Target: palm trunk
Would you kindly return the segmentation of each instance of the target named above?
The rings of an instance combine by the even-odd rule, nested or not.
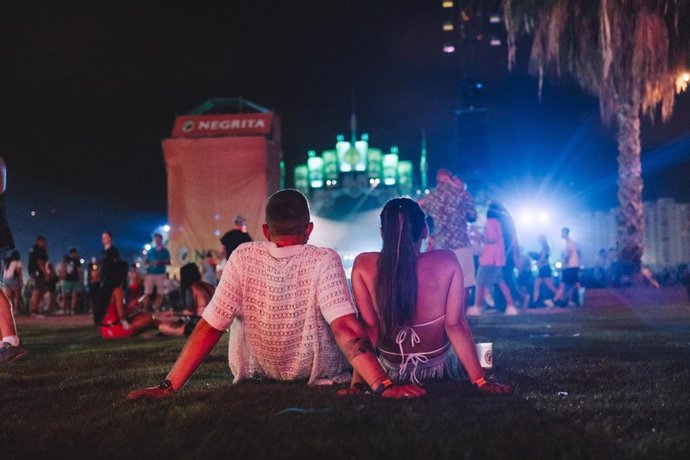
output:
[[[618,191],[619,211],[617,217],[617,240],[620,260],[632,276],[640,272],[644,241],[644,227],[642,193],[643,184],[641,173],[641,153],[639,107],[635,104],[624,104],[617,113],[618,130],[617,134],[618,148]]]

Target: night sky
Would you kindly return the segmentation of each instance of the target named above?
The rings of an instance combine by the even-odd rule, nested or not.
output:
[[[174,118],[213,97],[243,97],[276,111],[282,120],[283,150],[288,167],[305,160],[307,150],[333,148],[336,134],[348,134],[353,87],[360,131],[369,133],[371,146],[387,149],[397,144],[403,158],[418,162],[421,129],[426,130],[431,168],[456,164],[454,111],[473,103],[487,108],[489,154],[483,166],[495,194],[557,189],[581,199],[588,209],[607,209],[616,205],[616,148],[614,131],[600,123],[597,101],[566,81],[548,82],[540,102],[535,78],[526,75],[525,45],[513,74],[507,72],[505,48],[466,44],[454,55],[442,55],[440,2],[405,0],[330,2],[305,1],[295,2],[264,1],[186,2],[174,6],[167,1],[69,1],[4,2],[0,23],[0,152],[8,165],[10,219],[23,257],[37,234],[46,234],[53,261],[75,245],[85,257],[100,252],[100,231],[111,228],[117,244],[127,252],[147,241],[153,228],[166,220],[166,185],[161,139],[169,135]],[[678,96],[676,114],[668,125],[644,123],[645,200],[666,196],[689,202],[690,146],[690,94]],[[477,80],[484,86],[476,95],[468,90]]]

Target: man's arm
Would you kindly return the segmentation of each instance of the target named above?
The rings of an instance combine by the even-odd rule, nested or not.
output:
[[[127,398],[132,400],[141,399],[149,399],[166,397],[181,389],[187,381],[205,359],[217,343],[225,331],[215,329],[202,318],[194,329],[173,367],[167,376],[166,381],[170,381],[170,386],[166,388],[164,385],[157,387],[151,387],[131,392],[127,394]]]
[[[373,346],[364,329],[357,319],[355,314],[349,314],[334,320],[331,325],[336,341],[347,359],[356,371],[372,389],[376,389],[389,379],[376,357]],[[416,385],[390,385],[380,395],[384,397],[397,399],[418,397],[427,393],[423,388]]]
[[[369,338],[374,349],[376,349],[378,342],[378,318],[374,307],[374,303],[367,285],[366,279],[371,278],[371,271],[376,269],[376,259],[371,256],[371,254],[365,253],[357,256],[354,262],[351,277],[352,290],[356,307],[358,311],[358,318],[362,324]],[[362,378],[355,369],[352,377],[351,386],[364,382]]]

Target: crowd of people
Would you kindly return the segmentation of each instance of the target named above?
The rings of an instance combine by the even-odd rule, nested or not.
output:
[[[579,252],[575,243],[570,237],[570,229],[565,226],[562,230],[564,245],[562,264],[557,283],[552,258],[551,247],[545,234],[539,237],[540,253],[521,254],[513,218],[503,204],[497,201],[490,201],[486,207],[486,213],[482,228],[477,225],[479,218],[476,206],[463,181],[445,168],[437,172],[435,189],[419,201],[432,230],[429,236],[428,249],[447,249],[455,252],[463,271],[468,315],[477,316],[494,309],[512,317],[529,308],[542,307],[551,308],[582,304],[582,291],[579,276],[580,267]]]
[[[179,286],[172,286],[166,271],[171,259],[161,234],[153,234],[153,245],[145,256],[143,280],[138,268],[122,260],[109,230],[102,233],[103,254],[84,268],[75,247],[55,266],[49,261],[46,238],[39,235],[27,258],[31,292],[28,302],[29,313],[38,316],[56,307],[65,314],[90,312],[104,339],[124,339],[150,329],[171,336],[190,337],[163,384],[130,393],[130,399],[165,397],[182,388],[225,331],[229,329],[229,362],[235,382],[247,379],[306,380],[311,384],[351,383],[340,395],[365,392],[392,398],[409,398],[424,395],[423,382],[434,379],[467,377],[480,392],[509,394],[511,386],[488,381],[478,360],[467,315],[481,315],[492,297],[504,296],[506,315],[512,315],[542,299],[542,287],[550,291],[554,303],[570,299],[569,289],[577,291],[579,263],[576,247],[567,228],[562,229],[566,248],[562,280],[557,286],[548,278],[550,248],[544,239],[538,261],[539,277],[529,285],[515,273],[525,264],[519,252],[514,222],[506,209],[498,202],[489,203],[484,230],[473,235],[469,225],[478,218],[476,207],[463,182],[447,170],[439,171],[436,189],[418,203],[406,197],[389,200],[381,212],[382,251],[359,254],[354,263],[350,286],[336,251],[307,244],[313,228],[306,197],[295,190],[282,190],[269,197],[262,229],[266,242],[253,242],[240,215],[235,220],[235,227],[222,237],[220,262],[210,252],[202,261],[181,266]],[[4,257],[5,293],[0,303],[19,309],[22,301],[22,262],[15,248]],[[3,348],[23,349],[15,330],[3,331]],[[164,308],[164,297],[178,291],[177,308]]]

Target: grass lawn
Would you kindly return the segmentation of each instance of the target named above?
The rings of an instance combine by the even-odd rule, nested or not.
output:
[[[690,453],[690,307],[681,304],[668,306],[585,308],[558,314],[533,314],[514,317],[485,316],[471,320],[476,341],[493,341],[495,379],[515,385],[514,395],[486,397],[475,394],[468,384],[453,382],[427,384],[428,396],[414,401],[391,401],[366,396],[336,397],[334,387],[311,388],[302,383],[247,383],[231,386],[224,338],[181,393],[166,401],[129,402],[124,399],[125,392],[160,382],[183,346],[183,340],[159,337],[103,342],[94,326],[19,321],[20,333],[30,354],[18,362],[0,367],[0,458],[11,458],[437,458],[687,458]]]

